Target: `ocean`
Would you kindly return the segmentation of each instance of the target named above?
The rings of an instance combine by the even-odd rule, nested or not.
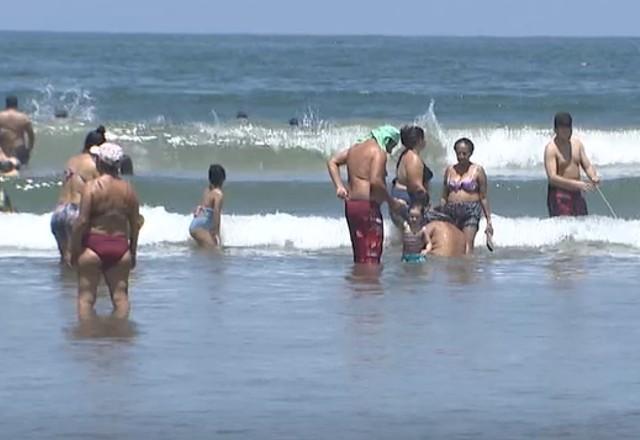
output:
[[[640,68],[640,39],[368,37],[128,35],[0,32],[0,95],[15,94],[34,122],[37,145],[29,167],[20,178],[1,182],[19,213],[0,215],[0,273],[4,275],[0,313],[0,425],[6,438],[288,438],[637,438],[640,432],[636,342],[640,247],[640,93],[635,72]],[[420,267],[401,264],[398,236],[389,220],[382,268],[366,272],[352,264],[348,230],[324,166],[327,158],[381,124],[421,124],[429,137],[424,159],[436,174],[430,193],[438,200],[444,166],[454,162],[453,141],[465,135],[477,146],[472,160],[486,167],[497,249],[488,253],[479,234],[474,257],[450,261],[433,258]],[[78,323],[75,312],[75,274],[60,266],[49,224],[67,158],[81,150],[85,134],[99,125],[133,157],[136,175],[130,179],[139,193],[146,222],[141,234],[138,266],[131,278],[132,313],[128,321],[111,320],[108,294],[101,288],[96,322]],[[601,188],[619,218],[614,218],[599,193],[587,194],[590,217],[547,219],[543,148],[552,136],[552,115],[560,110],[573,113],[576,131],[603,180]],[[197,250],[189,238],[187,227],[206,181],[208,164],[219,162],[227,169],[222,233],[225,250],[215,256]],[[387,164],[393,176],[397,150]],[[68,118],[54,117],[63,108]]]

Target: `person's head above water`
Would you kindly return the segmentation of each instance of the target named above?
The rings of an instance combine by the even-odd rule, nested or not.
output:
[[[213,187],[217,188],[221,188],[224,183],[226,179],[226,174],[225,170],[221,165],[217,164],[212,164],[209,168],[208,174],[209,182]]]
[[[470,139],[466,138],[459,138],[454,144],[454,149],[459,164],[460,163],[468,163],[474,151],[474,144]]]
[[[384,149],[390,154],[400,141],[400,131],[396,128],[392,126],[388,125],[383,125],[375,128],[370,132],[369,139],[374,138],[379,146]]]
[[[412,202],[409,208],[408,213],[408,220],[409,224],[419,224],[423,221],[425,212],[425,204],[421,201],[415,201]]]
[[[558,112],[554,117],[554,130],[556,134],[562,138],[567,140],[571,137],[572,133],[572,123],[573,125],[572,116],[567,112]]]
[[[18,99],[16,96],[12,95],[6,97],[6,108],[9,109],[17,109],[18,107]]]
[[[104,126],[99,126],[97,129],[90,132],[86,136],[84,145],[83,152],[88,152],[91,147],[95,146],[99,146],[106,142],[106,130]]]
[[[416,125],[411,126],[407,125],[401,128],[400,133],[401,141],[405,148],[408,149],[420,151],[426,146],[425,135],[424,130],[420,127]]]

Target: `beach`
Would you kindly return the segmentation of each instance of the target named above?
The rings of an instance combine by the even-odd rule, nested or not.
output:
[[[1,182],[19,213],[0,215],[0,271],[3,275],[0,315],[0,425],[6,438],[347,438],[636,438],[640,427],[636,343],[640,245],[640,196],[637,170],[640,163],[640,93],[636,85],[639,39],[299,37],[59,34],[1,32],[0,50],[8,62],[0,66],[0,95],[15,93],[34,122],[37,138],[32,161],[20,178]],[[464,135],[476,144],[473,160],[487,169],[496,251],[490,254],[478,233],[475,256],[461,260],[429,259],[425,265],[402,264],[399,240],[384,206],[386,240],[382,267],[375,272],[353,267],[343,203],[336,198],[325,168],[326,159],[384,122],[399,126],[414,121],[425,128],[428,138],[424,158],[436,175],[430,190],[434,201],[440,197],[444,166],[454,162],[453,141]],[[110,319],[110,300],[102,285],[98,302],[99,321],[81,324],[75,314],[75,273],[60,266],[48,220],[56,202],[65,160],[80,152],[85,134],[101,124],[134,160],[136,176],[129,178],[138,192],[146,221],[140,235],[138,265],[131,277],[131,316],[126,322]],[[573,112],[576,131],[603,180],[601,187],[619,218],[615,220],[598,192],[587,194],[590,215],[582,218],[547,218],[543,149],[552,135],[552,115],[560,109]],[[214,255],[197,249],[187,233],[192,212],[205,186],[207,167],[217,161],[227,168],[222,233],[224,252]],[[68,109],[69,118],[54,118],[57,108]],[[389,176],[393,176],[397,151],[388,163]],[[237,120],[237,111],[247,112],[248,121]],[[373,54],[387,62],[373,65]]]

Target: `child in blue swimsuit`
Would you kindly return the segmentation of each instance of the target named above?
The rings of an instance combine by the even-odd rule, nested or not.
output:
[[[190,225],[189,230],[191,236],[200,246],[205,247],[216,248],[221,247],[220,228],[223,199],[222,187],[226,178],[226,173],[223,167],[218,164],[212,164],[209,169],[209,185],[204,191],[201,204],[197,206],[194,212],[194,217]]]

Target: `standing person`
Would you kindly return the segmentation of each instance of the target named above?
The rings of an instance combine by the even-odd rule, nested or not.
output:
[[[559,216],[583,216],[588,214],[587,205],[582,193],[584,191],[593,191],[596,185],[600,184],[600,178],[587,156],[583,143],[578,139],[572,136],[572,116],[568,113],[560,112],[554,116],[554,129],[555,135],[552,141],[547,144],[544,155],[544,163],[548,181],[547,207],[550,217]],[[590,182],[581,181],[581,167],[586,174]]]
[[[204,247],[217,248],[221,246],[220,228],[221,224],[221,217],[224,195],[222,189],[226,176],[225,168],[218,164],[210,165],[208,174],[209,184],[205,189],[200,204],[196,208],[194,212],[194,217],[190,225],[189,230],[191,236],[200,246]]]
[[[383,221],[380,207],[382,203],[387,202],[393,211],[401,210],[401,204],[391,197],[386,188],[386,173],[387,153],[390,154],[399,142],[400,136],[399,130],[389,125],[385,125],[372,130],[368,138],[335,154],[327,163],[329,175],[336,189],[336,196],[345,201],[345,215],[349,228],[354,260],[355,263],[379,264],[382,255],[384,236]],[[346,165],[348,176],[348,186],[345,185],[340,174],[340,167]]]
[[[63,185],[61,189],[57,205],[51,217],[50,227],[56,241],[62,263],[67,259],[67,255],[70,251],[69,247],[72,227],[79,213],[79,207],[83,189],[88,182],[99,176],[95,161],[90,152],[91,147],[103,145],[106,141],[104,127],[100,126],[86,136],[83,150],[80,154],[70,158],[65,167]]]
[[[426,145],[424,130],[420,126],[406,126],[401,129],[400,135],[404,150],[399,156],[396,167],[396,176],[392,183],[391,195],[405,207],[398,215],[391,213],[391,218],[396,226],[400,227],[407,218],[409,207],[414,201],[418,201],[425,206],[429,205],[429,182],[433,177],[433,173],[426,165],[420,156]]]
[[[79,215],[72,229],[70,264],[77,266],[78,276],[78,298],[77,302],[78,314],[81,319],[93,317],[98,283],[102,273],[110,290],[115,317],[125,318],[129,313],[128,284],[130,270],[136,266],[138,237],[140,225],[139,204],[137,196],[132,185],[119,177],[119,168],[123,153],[120,146],[109,143],[105,143],[100,146],[93,146],[89,152],[96,157],[96,164],[99,176],[85,185],[81,197]]]
[[[28,165],[35,141],[35,136],[31,122],[28,116],[24,113],[18,110],[18,99],[14,96],[8,96],[6,99],[6,109],[0,112],[0,146],[6,155],[10,157],[14,157],[19,160],[21,165]]]
[[[465,137],[455,141],[454,148],[458,163],[445,169],[441,205],[441,210],[451,218],[453,222],[465,234],[465,254],[473,253],[475,237],[477,233],[481,216],[484,212],[487,221],[486,232],[488,249],[493,250],[492,239],[493,231],[490,208],[487,196],[487,176],[482,166],[472,163],[470,159],[474,151],[474,143]]]

